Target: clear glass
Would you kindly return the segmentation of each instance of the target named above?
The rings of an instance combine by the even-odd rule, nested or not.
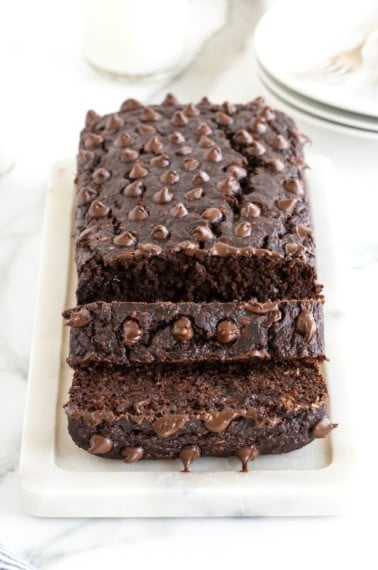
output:
[[[117,77],[136,78],[150,77],[169,73],[180,68],[184,59],[186,38],[187,0],[83,0],[83,17],[84,31],[83,44],[84,56],[90,65],[98,70]]]

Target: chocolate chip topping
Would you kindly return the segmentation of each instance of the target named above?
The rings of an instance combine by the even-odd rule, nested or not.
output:
[[[230,165],[227,169],[227,174],[239,180],[246,177],[247,175],[247,170],[244,168],[238,165],[232,164],[234,165]]]
[[[200,115],[200,111],[194,104],[190,103],[183,109],[184,114],[188,117],[194,117]]]
[[[303,183],[300,180],[293,178],[286,180],[283,184],[285,190],[291,193],[298,195],[303,195],[304,193]]]
[[[129,178],[133,179],[137,179],[142,178],[148,175],[148,171],[140,162],[136,162],[133,167],[129,174]]]
[[[120,156],[122,161],[126,163],[128,163],[136,160],[139,156],[139,154],[137,150],[132,149],[128,148],[124,148],[121,152]]]
[[[227,176],[227,177],[221,180],[217,183],[217,188],[222,194],[227,195],[231,195],[236,194],[240,192],[240,185],[238,181],[234,178],[231,176]]]
[[[108,180],[110,179],[111,175],[109,171],[104,168],[99,168],[94,171],[94,172],[92,176],[94,182],[99,185],[103,184]]]
[[[205,426],[208,430],[216,433],[223,432],[231,424],[232,420],[238,416],[238,413],[233,410],[229,409],[225,409],[225,410],[218,412],[209,413],[206,418],[204,422]]]
[[[92,436],[90,440],[89,445],[88,451],[93,454],[97,454],[102,455],[107,453],[112,450],[113,444],[112,440],[101,435],[96,434]]]
[[[163,183],[168,184],[174,184],[178,182],[180,177],[176,170],[171,169],[166,171],[161,174],[160,179]]]
[[[183,146],[182,146],[175,151],[175,154],[178,156],[185,156],[192,153],[193,152],[193,148],[191,146],[185,145]]]
[[[99,114],[93,110],[88,110],[86,114],[85,121],[85,126],[88,127],[95,123],[97,121],[101,118]]]
[[[241,211],[241,215],[246,217],[249,218],[254,218],[258,217],[261,213],[261,210],[259,206],[251,202],[247,202],[242,208]]]
[[[229,125],[234,122],[233,118],[225,113],[220,111],[221,112],[217,112],[215,118],[217,123],[223,125]]]
[[[137,241],[136,235],[129,231],[125,231],[120,234],[114,237],[113,242],[116,245],[126,247],[131,247],[136,245]]]
[[[121,106],[121,111],[123,112],[137,109],[142,107],[143,105],[137,100],[133,98],[129,98],[123,102]]]
[[[192,233],[196,240],[200,242],[206,242],[214,239],[215,237],[213,233],[209,227],[207,226],[202,225],[195,227],[192,232]]]
[[[316,323],[313,315],[309,308],[304,308],[299,315],[297,319],[296,329],[299,333],[305,337],[305,342],[309,343],[315,334],[317,329]]]
[[[135,129],[139,134],[143,135],[152,134],[156,133],[156,129],[154,126],[140,123],[142,124],[137,125]]]
[[[208,135],[212,133],[212,130],[208,124],[204,121],[200,121],[197,125],[195,131],[196,134],[201,135]]]
[[[77,196],[77,206],[81,206],[85,205],[89,203],[96,197],[97,193],[93,188],[86,186],[84,186],[79,192]]]
[[[260,116],[263,118],[268,121],[274,120],[276,116],[275,112],[269,107],[267,106],[261,111]]]
[[[299,255],[303,257],[303,256],[307,250],[306,249],[303,245],[295,243],[287,243],[285,246],[285,252],[289,255],[295,255],[295,254]]]
[[[133,144],[133,140],[131,136],[126,132],[121,132],[115,139],[113,143],[114,146],[118,148],[124,148],[129,146]]]
[[[123,462],[128,463],[133,463],[138,461],[142,459],[144,454],[144,451],[142,447],[126,447],[124,448],[123,448],[121,453]]]
[[[215,142],[207,136],[204,135],[200,137],[198,144],[199,147],[204,148],[209,148],[215,145]]]
[[[168,166],[169,166],[170,162],[169,156],[164,153],[162,154],[152,158],[150,162],[154,166],[155,166],[159,168],[164,168]]]
[[[133,319],[125,321],[123,328],[123,342],[125,346],[130,347],[134,346],[143,336],[143,332],[139,325],[137,321]]]
[[[237,130],[234,136],[234,138],[238,143],[246,145],[250,145],[253,141],[253,136],[247,130],[243,129],[238,129],[240,130]]]
[[[178,219],[185,217],[188,213],[188,211],[184,205],[185,204],[179,203],[177,203],[170,211],[171,215],[176,218],[180,218]]]
[[[337,427],[338,427],[338,424],[333,423],[328,419],[330,418],[326,417],[320,420],[320,421],[316,423],[312,431],[312,437],[316,439],[326,437],[331,431]]]
[[[193,189],[187,192],[186,192],[185,196],[189,201],[200,199],[203,194],[203,189],[199,187],[195,188],[193,188]]]
[[[185,114],[181,111],[175,111],[171,119],[171,123],[176,126],[182,126],[186,125],[189,121],[189,120]]]
[[[179,102],[177,98],[171,93],[167,93],[162,103],[162,105],[171,106],[175,106],[179,104]]]
[[[234,229],[234,232],[237,237],[243,238],[248,237],[251,235],[252,231],[252,227],[250,223],[245,221],[242,221],[237,224]]]
[[[265,162],[265,165],[273,172],[282,172],[285,168],[285,166],[283,162],[279,159],[275,158],[276,159],[270,159]]]
[[[213,162],[219,162],[222,160],[223,156],[220,148],[218,147],[214,147],[212,148],[211,148],[205,153],[204,158],[205,160]]]
[[[278,150],[283,150],[288,148],[289,147],[289,143],[287,139],[282,135],[278,134],[273,139],[271,145],[272,143],[273,148],[277,149]]]
[[[221,210],[220,209],[211,207],[206,209],[202,212],[201,216],[211,224],[219,223],[223,218],[223,214]]]
[[[130,197],[137,197],[142,195],[144,191],[144,184],[140,181],[134,181],[126,186],[123,191],[123,195]]]
[[[152,231],[152,237],[155,239],[163,241],[163,240],[167,239],[169,235],[169,231],[165,226],[160,224],[160,225],[155,226]]]
[[[184,467],[183,472],[189,472],[189,467],[193,462],[199,458],[201,454],[200,449],[198,445],[192,445],[182,448],[182,449],[180,453],[180,458],[182,462]]]
[[[106,129],[116,131],[124,124],[123,120],[120,116],[116,114],[111,114],[107,119],[105,124],[106,128]]]
[[[132,221],[142,221],[148,218],[150,216],[149,215],[145,208],[141,205],[136,205],[129,213],[128,215],[128,219]]]
[[[206,171],[201,170],[195,174],[192,179],[192,182],[199,185],[204,184],[210,180],[210,177]]]
[[[150,107],[145,107],[142,114],[142,119],[146,121],[157,121],[161,119],[161,114],[157,112],[153,109]]]
[[[78,163],[78,166],[85,165],[89,163],[93,160],[95,156],[94,152],[88,150],[82,149],[80,149],[78,155],[77,159]]]
[[[85,308],[81,308],[78,310],[72,310],[69,317],[65,320],[64,325],[74,327],[83,327],[88,325],[90,321],[90,315],[89,311]]]
[[[147,152],[157,153],[161,151],[163,149],[163,145],[161,141],[158,136],[153,136],[144,146],[144,150]]]
[[[227,344],[235,341],[240,335],[240,330],[238,326],[232,321],[228,320],[224,320],[217,324],[216,336],[217,340],[222,343]]]
[[[175,339],[182,342],[189,341],[193,338],[194,334],[192,324],[189,318],[185,317],[181,317],[173,323],[172,328],[172,334]]]
[[[242,472],[248,472],[248,463],[252,460],[256,459],[256,458],[259,454],[258,448],[256,446],[252,445],[251,446],[247,446],[236,450],[235,452],[235,456],[241,461],[242,465]]]
[[[250,146],[247,147],[246,152],[250,155],[254,157],[259,157],[265,154],[266,150],[264,145],[261,143],[257,141],[253,141]]]
[[[182,144],[185,142],[185,138],[181,132],[175,131],[169,137],[170,142],[173,144],[177,145]]]
[[[259,135],[264,134],[267,130],[267,125],[265,120],[261,118],[257,118],[257,119],[252,120],[249,125],[250,128],[252,132]]]
[[[290,214],[293,212],[296,206],[299,201],[299,199],[293,199],[287,198],[289,199],[281,199],[276,202],[278,208],[281,210]]]
[[[110,207],[108,206],[98,199],[97,199],[92,202],[88,211],[88,215],[92,218],[102,218],[106,216],[110,211]]]
[[[313,236],[313,232],[312,229],[302,224],[297,224],[295,228],[295,230],[298,236],[302,238],[306,238],[311,237]]]
[[[93,150],[100,146],[103,141],[104,140],[102,136],[94,133],[88,133],[84,138],[84,145],[85,149],[89,150]]]
[[[188,171],[192,171],[199,167],[199,162],[197,159],[191,158],[186,158],[183,162],[183,164],[184,170]]]
[[[162,204],[170,202],[173,198],[173,194],[169,191],[168,187],[162,187],[162,188],[153,194],[152,198],[153,202],[158,204]]]

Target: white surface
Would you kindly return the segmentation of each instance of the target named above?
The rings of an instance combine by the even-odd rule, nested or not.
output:
[[[360,115],[355,113],[347,112],[328,106],[319,103],[311,99],[305,97],[293,91],[277,81],[269,74],[266,71],[261,64],[257,60],[257,70],[259,74],[271,91],[276,93],[279,97],[285,100],[290,104],[309,114],[314,115],[331,122],[337,123],[343,126],[348,126],[362,131],[361,136],[367,135],[378,140],[378,119],[373,119],[367,116]],[[359,136],[358,131],[355,136]],[[366,134],[364,131],[368,131]]]
[[[115,110],[126,96],[138,96],[145,102],[158,102],[169,89],[184,101],[197,100],[206,93],[213,100],[246,101],[262,93],[254,70],[253,29],[259,15],[259,3],[241,0],[234,2],[228,16],[227,26],[204,45],[199,56],[183,74],[168,83],[150,84],[114,83],[92,73],[82,62],[76,0],[57,3],[44,0],[12,0],[2,14],[1,53],[8,55],[2,59],[2,102],[12,120],[17,139],[19,161],[9,176],[0,180],[0,287],[0,395],[2,406],[0,417],[0,540],[13,551],[44,570],[90,570],[135,566],[183,570],[210,566],[222,570],[248,564],[269,569],[294,570],[314,570],[321,565],[332,568],[355,567],[374,570],[376,558],[377,469],[376,426],[378,392],[376,353],[378,306],[375,300],[378,281],[377,192],[377,143],[324,130],[299,120],[299,125],[312,138],[314,151],[330,156],[336,167],[336,181],[328,196],[328,208],[334,229],[336,249],[346,294],[344,338],[339,345],[348,374],[346,378],[353,399],[350,408],[354,426],[353,444],[357,449],[357,485],[350,497],[354,505],[343,517],[187,519],[46,519],[27,516],[21,509],[17,470],[37,278],[40,265],[41,224],[47,176],[56,157],[72,156],[86,110],[91,107],[101,112]]]
[[[255,46],[257,56],[268,72],[280,82],[301,94],[327,104],[354,112],[378,117],[378,83],[376,39],[364,49],[365,58],[364,65],[342,81],[335,82],[305,79],[297,76],[298,72],[306,71],[339,53],[353,48],[360,43],[371,30],[378,26],[378,5],[376,0],[347,1],[343,0],[286,0],[275,5],[265,14],[256,31]]]
[[[150,0],[84,0],[84,54],[87,60],[96,67],[102,70],[121,75],[133,75],[137,76],[153,74],[171,69],[178,65],[184,54],[184,47],[186,42],[185,31],[181,25],[189,16],[187,8],[188,4],[186,0],[159,0],[159,2],[150,2]],[[148,41],[142,40],[148,37]]]
[[[327,221],[326,198],[334,179],[332,167],[324,157],[313,156],[309,161],[312,167],[309,176],[310,196],[315,205],[313,209],[319,256],[322,260],[319,278],[328,292],[326,315],[328,329],[327,352],[332,360],[326,367],[331,396],[330,401],[331,417],[342,424],[330,437],[288,454],[260,457],[251,466],[249,473],[240,473],[240,463],[234,458],[215,459],[202,458],[194,464],[189,474],[182,473],[179,461],[143,461],[130,465],[93,456],[76,447],[68,435],[66,418],[63,410],[72,376],[66,362],[69,332],[59,316],[60,309],[74,305],[75,269],[72,247],[72,212],[74,204],[73,179],[74,161],[59,164],[55,169],[48,190],[42,249],[43,253],[27,395],[20,466],[22,500],[26,511],[32,514],[50,516],[233,516],[332,515],[344,512],[350,490],[352,447],[341,357],[332,339],[342,334],[343,322],[336,303],[339,293],[335,284],[335,262],[330,252],[331,238]]]
[[[378,132],[353,127],[337,121],[336,115],[325,117],[324,118],[317,107],[311,109],[309,105],[304,105],[296,98],[292,97],[275,82],[266,74],[260,65],[256,61],[256,68],[257,76],[262,87],[263,95],[269,94],[275,99],[275,104],[280,106],[281,109],[296,118],[300,118],[308,123],[322,128],[331,131],[359,138],[366,139],[378,142]]]

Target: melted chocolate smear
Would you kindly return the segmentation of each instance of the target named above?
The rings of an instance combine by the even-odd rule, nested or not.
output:
[[[235,452],[235,456],[240,460],[242,464],[242,468],[241,472],[248,472],[248,465],[249,461],[256,459],[256,458],[259,454],[259,452],[256,446],[252,445],[251,446],[247,446],[236,450]]]
[[[184,467],[183,472],[189,472],[189,467],[192,463],[194,461],[199,458],[201,454],[200,449],[197,445],[191,445],[183,448],[180,453],[180,458],[182,462]]]

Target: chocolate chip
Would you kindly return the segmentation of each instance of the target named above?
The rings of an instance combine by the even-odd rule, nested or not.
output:
[[[152,158],[150,162],[154,166],[158,167],[159,168],[163,168],[169,166],[170,162],[169,155],[168,155],[164,153],[162,154]]]
[[[205,153],[204,158],[205,160],[213,162],[219,162],[222,160],[223,156],[220,148],[218,147],[214,147],[212,148],[211,148]]]
[[[92,202],[90,207],[88,211],[89,216],[92,218],[102,218],[106,216],[109,212],[110,210],[109,206],[106,205],[102,202],[97,199]]]
[[[115,147],[119,148],[123,148],[127,147],[133,143],[133,140],[131,136],[126,132],[121,132],[116,138],[113,143]]]
[[[154,193],[152,199],[154,203],[161,204],[167,203],[171,201],[173,197],[173,194],[169,191],[168,187],[162,187],[161,189]]]
[[[193,445],[186,446],[182,448],[180,454],[180,458],[182,462],[184,467],[183,472],[189,472],[189,467],[193,462],[194,461],[199,458],[201,454],[199,446],[195,444]]]
[[[85,121],[85,126],[88,127],[92,125],[101,118],[100,115],[93,110],[88,110],[86,114]]]
[[[294,211],[296,205],[299,201],[299,199],[292,199],[288,198],[286,199],[281,199],[276,202],[278,208],[281,210],[290,214]]]
[[[133,167],[129,173],[129,178],[134,179],[142,178],[148,175],[149,171],[139,162],[136,162]]]
[[[267,128],[266,121],[263,119],[254,119],[254,120],[250,122],[249,126],[252,132],[256,134],[264,134],[267,130],[268,126]]]
[[[182,126],[186,125],[189,121],[189,120],[182,111],[175,111],[171,119],[171,123],[176,126]]]
[[[261,111],[260,116],[263,118],[268,121],[274,120],[276,116],[275,112],[269,107],[267,106]]]
[[[145,208],[141,205],[136,205],[129,213],[128,215],[128,219],[132,221],[142,221],[148,218],[150,216],[149,215]]]
[[[206,106],[210,106],[211,104],[211,103],[208,97],[207,96],[203,96],[205,97],[202,97],[199,103],[200,104]]]
[[[253,218],[257,217],[261,214],[261,210],[259,206],[251,202],[245,203],[241,210],[241,215],[248,218]]]
[[[305,342],[309,343],[315,334],[317,329],[316,323],[314,318],[309,308],[304,308],[298,316],[296,325],[296,329],[301,335],[305,337]]]
[[[296,139],[302,146],[306,144],[312,140],[307,136],[299,131],[298,129],[292,129],[291,132],[292,134]]]
[[[330,418],[325,417],[316,423],[312,431],[312,437],[316,439],[325,437],[334,429],[339,425],[334,423],[333,423],[328,419]]]
[[[223,320],[218,324],[216,332],[216,337],[218,341],[224,344],[230,343],[236,340],[240,335],[240,331],[236,324],[232,321],[228,320]]]
[[[80,149],[78,155],[77,159],[78,161],[78,165],[85,165],[92,161],[95,157],[95,156],[94,152],[88,150]]]
[[[202,135],[199,140],[198,145],[199,147],[204,148],[209,148],[215,145],[215,142],[208,137],[204,135]]]
[[[98,168],[93,172],[92,177],[93,180],[96,184],[101,185],[105,183],[111,177],[111,173],[107,170],[104,168]]]
[[[136,150],[128,148],[124,148],[121,152],[120,157],[123,162],[128,163],[134,161],[138,158],[139,154]]]
[[[124,123],[123,119],[118,115],[116,114],[111,114],[107,119],[105,125],[107,130],[113,130],[115,131],[119,129]]]
[[[228,101],[226,101],[222,103],[222,108],[227,114],[231,115],[235,113],[237,108],[236,107],[236,106]]]
[[[179,104],[179,102],[177,98],[172,94],[171,93],[167,93],[162,103],[162,105],[171,106],[175,106]]]
[[[83,140],[85,149],[90,150],[92,150],[98,147],[103,141],[104,140],[102,136],[94,133],[90,133],[86,135],[85,135]]]
[[[188,105],[183,109],[184,114],[188,117],[194,117],[200,115],[200,110],[192,103]]]
[[[147,152],[157,153],[161,151],[163,149],[163,145],[161,141],[158,136],[153,136],[144,146],[144,150]]]
[[[198,122],[196,127],[195,129],[195,133],[199,135],[208,135],[212,133],[212,130],[208,124],[204,121],[199,121],[201,122]]]
[[[235,139],[238,143],[248,145],[252,143],[253,141],[253,137],[247,130],[243,129],[238,129],[240,130],[237,130],[234,136],[234,141]]]
[[[86,186],[82,188],[81,189],[77,195],[77,206],[81,206],[85,205],[89,203],[96,197],[97,193],[93,188]]]
[[[227,169],[227,174],[239,180],[247,176],[247,170],[244,168],[238,165],[230,165]]]
[[[152,237],[155,239],[162,241],[168,238],[169,234],[169,230],[163,225],[158,225],[153,228],[152,233]]]
[[[191,146],[185,145],[176,150],[175,154],[179,156],[184,156],[192,153],[193,152],[193,148]]]
[[[135,246],[137,242],[137,238],[135,234],[129,231],[125,231],[120,234],[114,237],[113,242],[116,245],[124,247],[130,247]]]
[[[125,321],[123,328],[123,344],[128,347],[134,346],[143,336],[143,332],[139,325],[137,321],[133,319]]]
[[[181,144],[185,142],[185,137],[180,132],[176,131],[170,135],[169,139],[172,144]]]
[[[298,195],[302,195],[304,194],[304,190],[302,182],[298,179],[294,178],[290,178],[292,179],[285,180],[283,184],[285,190],[291,193]]]
[[[185,204],[179,203],[177,203],[170,211],[171,215],[176,218],[180,218],[185,217],[188,213],[188,211],[184,205]]]
[[[159,113],[152,108],[150,107],[145,107],[142,114],[142,119],[146,121],[157,121],[162,118],[161,117],[160,113]]]
[[[250,155],[254,157],[259,157],[265,154],[266,150],[264,145],[261,143],[257,141],[253,141],[250,146],[247,147],[246,152]]]
[[[298,255],[303,257],[305,255],[306,249],[303,245],[294,243],[287,243],[285,247],[285,252],[289,255]]]
[[[295,230],[298,236],[302,238],[308,238],[313,236],[313,232],[311,228],[306,226],[302,224],[298,224],[295,226]]]
[[[200,187],[198,187],[186,192],[185,196],[189,201],[200,199],[203,194],[203,189]]]
[[[126,196],[131,197],[137,197],[142,195],[145,188],[142,182],[140,181],[134,181],[126,186],[123,190],[123,194]]]
[[[85,308],[83,307],[78,310],[72,310],[69,317],[65,319],[64,325],[74,327],[83,327],[88,325],[90,321],[90,312]]]
[[[243,238],[251,236],[252,231],[252,227],[250,223],[242,221],[237,224],[234,229],[234,232],[237,237]]]
[[[143,105],[137,100],[133,98],[129,98],[124,101],[121,106],[121,110],[122,112],[127,111],[134,110],[142,107]]]
[[[172,328],[172,334],[175,339],[182,342],[189,341],[194,337],[194,333],[190,319],[186,317],[181,317],[173,323]]]
[[[240,190],[240,185],[238,181],[234,178],[231,176],[227,176],[227,177],[221,180],[217,183],[217,188],[222,194],[226,195],[230,195],[237,194]]]
[[[121,453],[123,462],[127,463],[127,464],[136,462],[142,459],[144,454],[144,451],[142,447],[124,447]]]
[[[251,461],[256,459],[259,454],[259,451],[257,447],[253,445],[240,448],[235,451],[235,456],[241,461],[242,465],[242,472],[248,472],[248,463]]]
[[[191,158],[185,158],[183,162],[183,166],[184,170],[188,171],[192,171],[196,169],[199,165],[199,161],[197,159]]]
[[[207,226],[198,226],[193,229],[192,233],[195,238],[196,239],[200,242],[205,242],[210,241],[214,239],[214,235],[210,228]]]
[[[225,113],[221,112],[217,112],[215,118],[216,122],[219,124],[224,125],[228,125],[232,123],[233,123],[233,118]]]
[[[210,177],[207,172],[201,170],[195,174],[192,179],[192,182],[195,184],[201,185],[209,181],[210,179]]]
[[[275,158],[276,159],[270,159],[265,162],[265,164],[271,171],[276,172],[282,172],[285,168],[285,166],[283,162],[279,159]]]
[[[221,210],[217,208],[211,207],[206,209],[202,212],[201,216],[211,224],[215,224],[220,222],[223,218],[223,214]]]
[[[176,170],[171,169],[166,171],[161,174],[160,179],[163,183],[168,184],[174,184],[178,182],[179,180],[179,176]]]
[[[142,124],[138,124],[135,129],[139,134],[144,135],[148,134],[152,134],[156,133],[156,129],[154,126],[150,125]]]
[[[145,244],[140,244],[138,248],[135,252],[135,256],[138,257],[149,257],[157,255],[160,255],[162,251],[161,247],[155,244],[151,243],[143,243]]]
[[[111,439],[105,437],[98,434],[94,434],[90,439],[90,442],[89,446],[88,451],[93,454],[98,454],[100,455],[108,453],[113,447],[113,443]]]
[[[283,150],[288,148],[289,147],[289,143],[287,139],[282,135],[278,134],[273,139],[271,143],[273,147],[274,148],[278,150]]]

